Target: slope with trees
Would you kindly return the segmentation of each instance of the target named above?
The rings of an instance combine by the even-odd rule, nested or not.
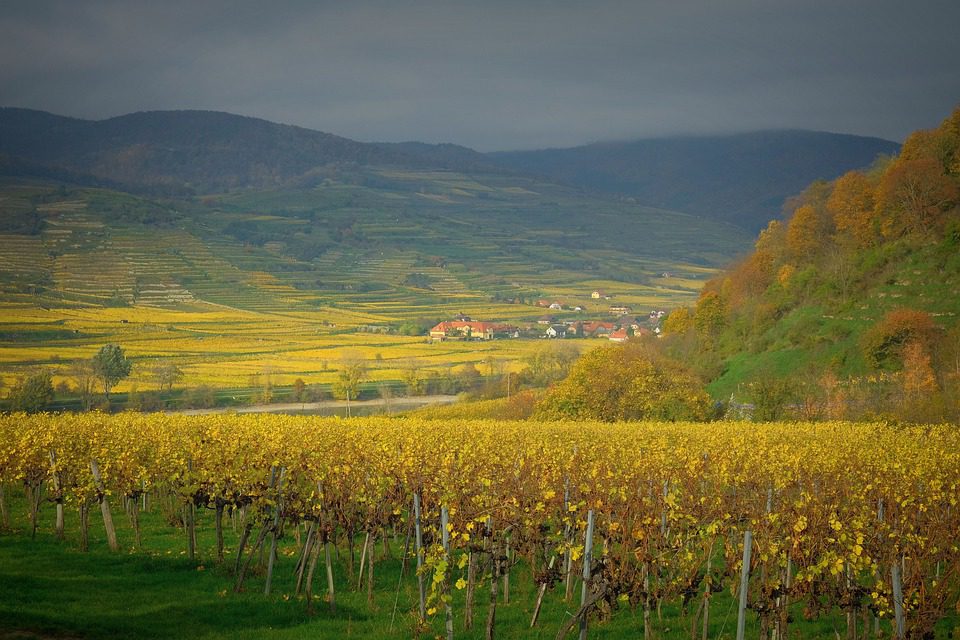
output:
[[[763,407],[778,403],[782,410],[843,417],[875,415],[914,420],[956,419],[960,394],[960,323],[960,109],[935,130],[917,132],[907,139],[898,157],[879,161],[864,170],[851,171],[832,182],[815,182],[789,203],[790,216],[785,222],[772,221],[756,240],[754,251],[706,286],[694,308],[674,310],[665,323],[667,352],[693,364],[710,382],[714,395]]]

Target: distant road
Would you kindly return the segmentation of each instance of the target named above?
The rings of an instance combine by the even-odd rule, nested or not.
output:
[[[305,403],[283,403],[182,410],[165,412],[177,415],[204,415],[230,413],[283,413],[296,414],[329,413],[345,411],[348,405],[346,401],[337,400]],[[457,401],[458,397],[454,395],[429,395],[358,401],[351,401],[349,405],[352,413],[369,415],[372,408],[387,408],[390,412],[411,409],[430,404],[449,404]]]

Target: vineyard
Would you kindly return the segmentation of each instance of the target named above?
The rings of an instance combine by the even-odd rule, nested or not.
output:
[[[331,185],[315,189],[241,193],[206,197],[203,202],[160,202],[112,191],[0,180],[0,387],[11,387],[40,368],[50,370],[55,384],[78,385],[71,365],[90,356],[106,343],[122,344],[136,363],[134,374],[116,387],[119,393],[157,388],[148,371],[163,359],[184,371],[183,386],[237,391],[254,387],[252,376],[288,387],[299,377],[309,384],[330,385],[346,350],[374,363],[370,381],[398,381],[412,358],[437,375],[468,363],[521,361],[531,345],[498,341],[486,344],[426,345],[422,336],[397,335],[403,323],[436,323],[463,313],[475,319],[533,326],[548,311],[535,303],[541,298],[560,301],[567,307],[560,320],[606,318],[611,303],[590,298],[592,290],[603,290],[640,313],[694,302],[698,290],[728,255],[746,245],[742,233],[678,214],[592,200],[552,187],[542,193],[517,192],[510,182],[486,189],[471,180],[416,173],[388,176],[410,186],[399,193],[354,185]],[[416,193],[427,184],[441,193],[463,192],[452,202],[435,202]],[[556,230],[559,219],[569,229],[582,227],[571,241]],[[582,305],[583,314],[568,310]]]
[[[111,549],[149,547],[140,519],[159,512],[175,530],[188,557],[199,563],[198,537],[216,540],[204,561],[222,567],[224,593],[270,592],[293,574],[287,608],[304,607],[316,619],[334,615],[346,594],[366,591],[370,616],[388,618],[395,636],[493,637],[591,635],[632,615],[643,638],[731,638],[748,628],[752,637],[947,638],[958,623],[960,572],[960,434],[954,426],[897,427],[877,424],[788,424],[526,423],[375,419],[349,420],[274,416],[18,415],[0,417],[0,501],[5,528],[23,511],[23,535],[53,532],[87,551],[94,542],[90,529],[102,530]],[[524,623],[507,628],[499,614],[522,602]],[[672,630],[664,627],[662,610],[675,611]]]

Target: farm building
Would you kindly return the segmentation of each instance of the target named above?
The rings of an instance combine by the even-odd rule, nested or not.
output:
[[[430,330],[430,337],[434,340],[440,341],[454,339],[477,340],[491,340],[498,336],[511,337],[516,337],[518,329],[510,325],[489,322],[467,321],[445,321],[439,323]]]
[[[627,341],[630,337],[627,329],[618,329],[613,332],[609,335],[609,341],[621,343]]]

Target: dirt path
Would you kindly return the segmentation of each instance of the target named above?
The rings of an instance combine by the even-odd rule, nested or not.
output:
[[[214,408],[208,409],[192,409],[166,412],[170,414],[183,415],[203,415],[231,413],[312,413],[327,410],[345,409],[349,403],[340,400],[305,403],[283,403]],[[448,404],[454,402],[458,399],[456,395],[431,395],[357,401],[350,401],[349,406],[358,413],[367,413],[367,409],[383,407],[408,409],[431,404]]]

